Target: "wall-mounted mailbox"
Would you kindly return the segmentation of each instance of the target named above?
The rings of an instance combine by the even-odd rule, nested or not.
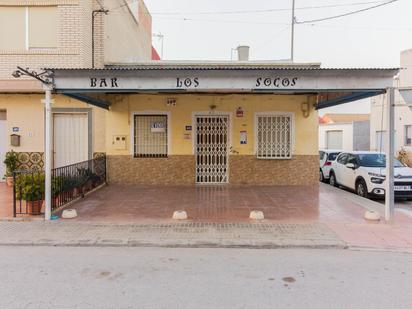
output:
[[[126,150],[127,148],[127,136],[125,135],[117,135],[113,136],[113,145],[116,150]]]
[[[20,135],[16,134],[11,134],[10,137],[10,142],[11,146],[15,147],[19,147],[20,145]]]

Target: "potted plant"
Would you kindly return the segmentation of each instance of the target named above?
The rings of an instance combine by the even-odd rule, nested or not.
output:
[[[36,215],[40,214],[44,202],[45,184],[44,182],[45,180],[44,174],[37,173],[33,174],[28,174],[20,175],[17,180],[18,183],[17,188],[17,197],[22,199],[26,201],[27,214],[31,214]]]
[[[51,189],[53,201],[53,206],[59,206],[59,203],[61,199],[62,201],[61,194],[63,191],[63,177],[61,176],[60,176],[53,177]]]
[[[18,160],[17,153],[12,150],[12,151],[6,153],[4,163],[6,166],[6,172],[5,176],[6,180],[8,186],[13,186],[13,172],[16,171],[18,163]]]
[[[74,188],[73,193],[75,198],[84,194],[84,187],[87,181],[87,177],[83,175],[77,175],[73,180],[73,184]]]
[[[90,168],[78,168],[78,174],[83,180],[83,193],[87,192],[91,190],[93,186],[92,176],[92,172]]]

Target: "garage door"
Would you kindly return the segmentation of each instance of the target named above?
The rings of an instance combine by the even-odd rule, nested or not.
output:
[[[7,138],[6,117],[6,113],[4,112],[0,112],[0,181],[3,181],[3,177],[5,174],[6,170],[5,166],[3,162],[7,151]]]
[[[88,160],[88,118],[87,114],[73,113],[56,113],[54,116],[54,134],[53,138],[54,144],[54,167],[60,167]]]
[[[327,142],[326,140],[327,149],[343,149],[343,131],[327,131],[326,136]]]

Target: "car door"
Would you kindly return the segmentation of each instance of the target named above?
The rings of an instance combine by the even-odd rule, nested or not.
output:
[[[356,156],[352,154],[348,154],[347,158],[346,163],[343,169],[342,180],[342,185],[349,188],[354,189],[356,189],[355,188],[356,168],[359,166],[358,161]],[[355,167],[355,169],[347,167],[346,164],[350,164],[349,163],[353,164]]]
[[[340,184],[344,185],[343,181],[344,174],[346,167],[346,163],[348,155],[347,153],[343,153],[338,156],[338,157],[335,164],[334,165],[334,171],[336,179],[336,181]]]

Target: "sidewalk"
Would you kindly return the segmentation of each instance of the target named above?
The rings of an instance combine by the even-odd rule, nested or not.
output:
[[[124,225],[90,224],[64,221],[56,222],[34,222],[0,222],[0,245],[66,246],[145,246],[168,247],[234,247],[257,248],[291,248],[296,247],[319,248],[344,248],[345,244],[324,224],[245,223],[182,223],[160,224],[128,224]]]
[[[394,223],[386,223],[384,220],[384,205],[374,201],[360,197],[350,192],[329,186],[328,191],[334,196],[336,201],[342,204],[349,203],[357,206],[359,211],[362,213],[367,210],[376,211],[380,213],[382,220],[379,222],[368,222],[364,220],[349,220],[324,222],[350,249],[364,249],[412,252],[412,218],[404,213],[402,210],[395,210]],[[336,196],[338,196],[339,200],[336,200]]]

